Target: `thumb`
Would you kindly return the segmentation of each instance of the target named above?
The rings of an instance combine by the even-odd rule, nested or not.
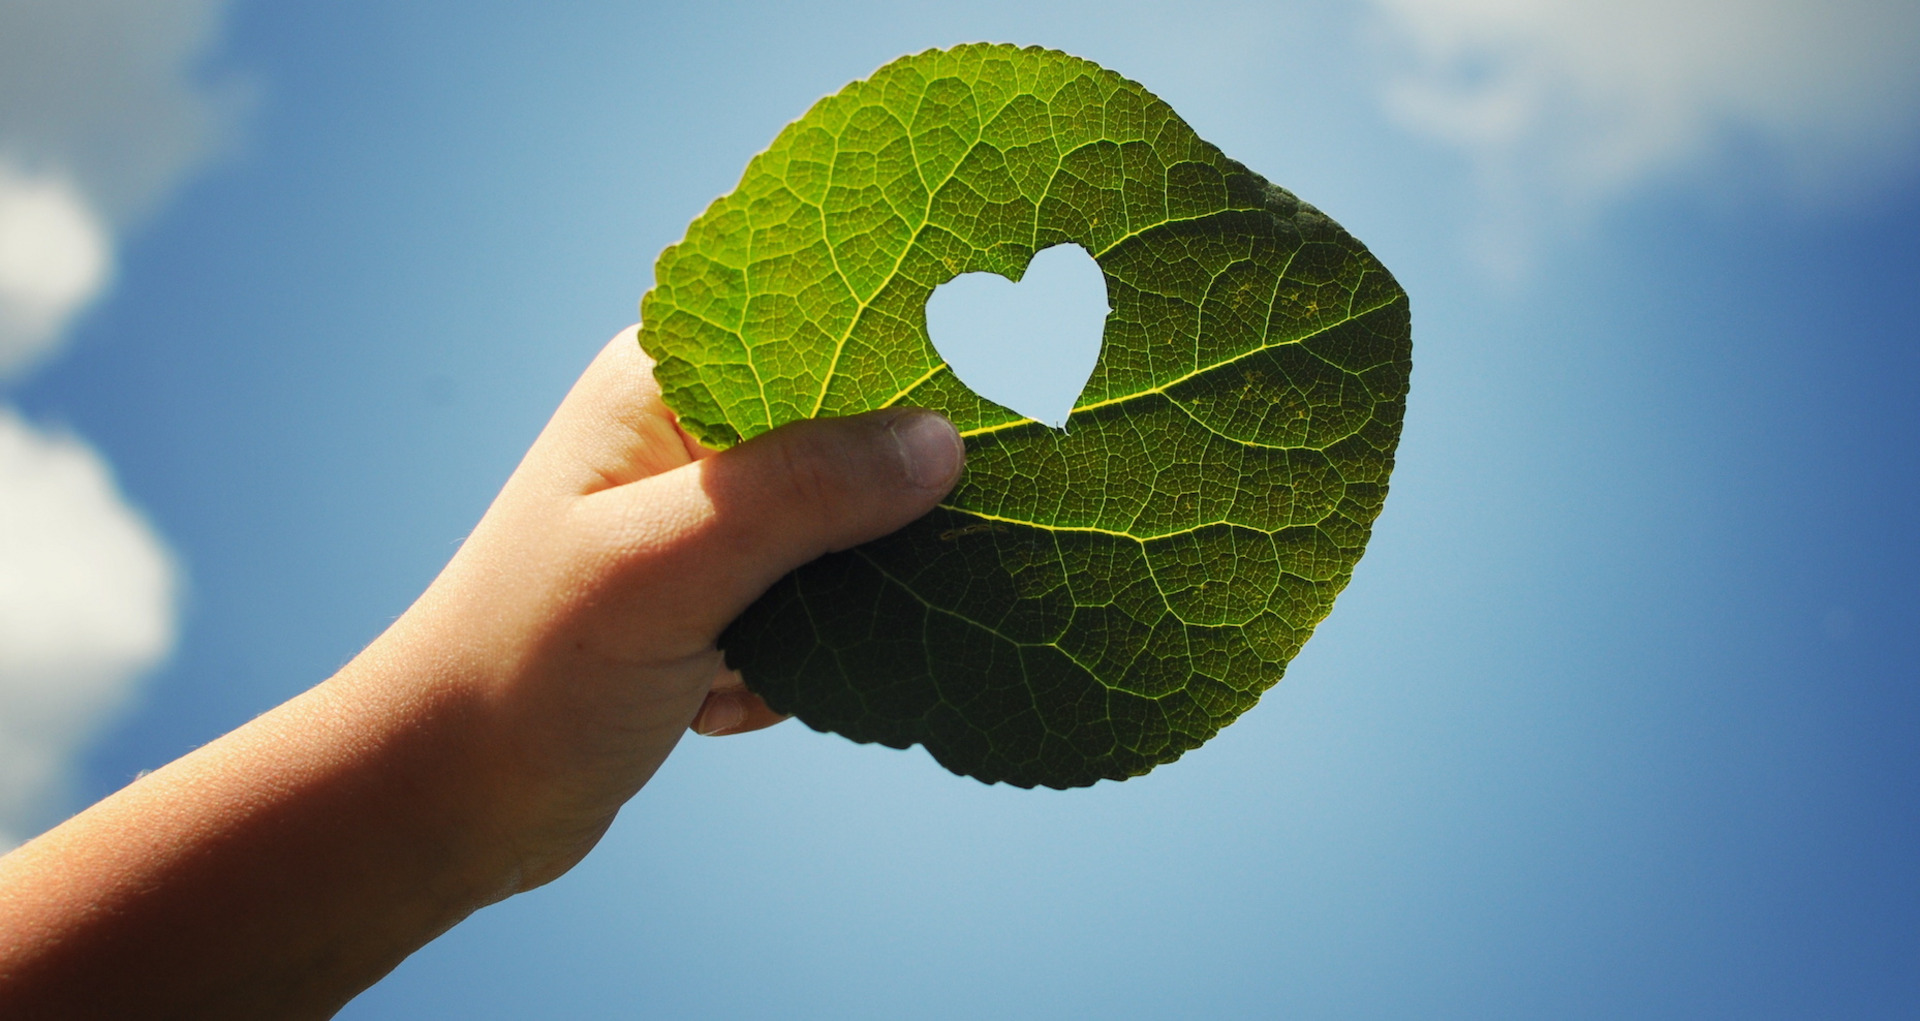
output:
[[[666,572],[680,598],[681,623],[697,633],[688,637],[707,643],[777,579],[815,558],[888,534],[929,512],[957,483],[964,461],[964,444],[951,422],[933,411],[898,407],[847,418],[795,421],[720,453],[634,484],[631,498],[645,503],[643,514],[670,524],[656,549],[653,567]]]

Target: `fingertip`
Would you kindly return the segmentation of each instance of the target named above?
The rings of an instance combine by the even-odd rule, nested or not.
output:
[[[887,427],[901,454],[908,479],[918,488],[942,494],[950,491],[957,480],[964,463],[964,443],[956,427],[943,415],[926,409],[910,408],[893,418]]]
[[[690,725],[690,729],[703,736],[728,736],[764,729],[784,721],[787,717],[770,709],[759,696],[743,688],[717,688],[711,691]]]

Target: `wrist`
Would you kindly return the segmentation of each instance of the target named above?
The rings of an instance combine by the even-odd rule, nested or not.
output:
[[[717,663],[664,671],[687,675],[681,683],[661,683],[660,670],[623,664],[568,634],[569,614],[545,611],[545,588],[532,578],[505,585],[476,557],[457,561],[401,619],[325,686],[374,732],[387,734],[394,747],[383,753],[396,777],[390,792],[400,806],[433,806],[432,814],[414,820],[421,838],[444,847],[445,869],[482,905],[552,881],[592,848],[622,805],[648,778],[689,723]]]
[[[519,891],[525,866],[523,827],[513,809],[517,781],[486,673],[443,649],[436,655],[419,626],[417,606],[331,679],[310,693],[318,710],[348,732],[353,761],[341,768],[369,777],[368,810],[387,820],[395,841],[411,849],[419,879],[454,916],[446,924]]]

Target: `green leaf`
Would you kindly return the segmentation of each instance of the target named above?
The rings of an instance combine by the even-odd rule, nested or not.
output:
[[[728,659],[771,707],[858,741],[927,748],[946,768],[990,782],[1068,787],[1141,774],[1206,741],[1274,684],[1350,577],[1385,497],[1411,366],[1407,295],[1364,247],[1323,214],[1226,157],[1138,84],[1059,51],[978,44],[902,57],[818,103],[751,161],[737,189],[714,202],[658,260],[640,339],[683,426],[708,445],[725,447],[795,419],[915,403],[948,414],[968,440],[968,473],[942,507],[894,535],[807,565],[778,583],[721,637]],[[1112,302],[1098,363],[1063,432],[981,399],[953,377],[926,336],[924,310],[932,290],[962,272],[989,270],[1017,280],[1036,251],[1072,241],[1096,257]]]

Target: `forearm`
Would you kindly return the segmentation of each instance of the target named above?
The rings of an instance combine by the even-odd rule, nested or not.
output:
[[[389,650],[357,659],[343,674],[126,788],[0,861],[0,1017],[327,1016],[426,942],[482,905],[507,894],[517,881],[511,849],[490,838],[489,764],[478,751],[474,704],[461,680]]]

